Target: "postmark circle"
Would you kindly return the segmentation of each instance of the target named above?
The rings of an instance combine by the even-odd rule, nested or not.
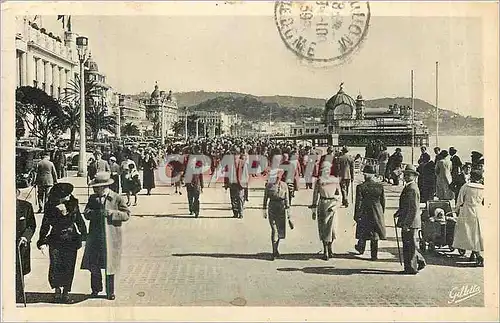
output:
[[[293,52],[300,58],[314,62],[334,64],[343,62],[358,50],[368,33],[370,18],[370,7],[368,1],[276,1],[275,6],[275,22],[281,38],[288,49]]]

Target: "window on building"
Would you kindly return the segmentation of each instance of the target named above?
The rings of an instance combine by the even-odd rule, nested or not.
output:
[[[38,82],[35,78],[35,80],[33,80],[33,85],[36,89],[38,86]]]
[[[50,95],[53,96],[54,96],[54,89],[53,85],[50,85]]]
[[[42,84],[42,90],[45,91],[46,91],[46,84],[44,81]]]

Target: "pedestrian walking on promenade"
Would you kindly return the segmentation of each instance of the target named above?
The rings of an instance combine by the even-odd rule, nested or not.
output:
[[[382,182],[389,181],[389,178],[385,175],[386,173],[385,171],[387,167],[387,164],[389,160],[389,153],[387,152],[387,148],[386,146],[382,146],[382,151],[378,154],[377,158],[378,162],[378,175],[382,178]]]
[[[57,177],[58,179],[62,178],[66,176],[66,166],[67,160],[66,162],[66,157],[63,150],[60,147],[56,146],[53,155],[54,164],[56,169]]]
[[[90,184],[95,193],[90,196],[84,212],[84,217],[90,221],[88,234],[82,261],[81,269],[89,270],[91,274],[91,283],[92,297],[97,297],[99,293],[103,290],[101,269],[105,269],[106,289],[107,299],[111,300],[115,299],[114,281],[115,275],[119,272],[122,249],[122,222],[129,220],[130,212],[122,197],[108,188],[113,182],[109,173],[103,172],[97,174],[95,178]]]
[[[354,179],[354,161],[352,157],[348,153],[348,149],[344,146],[341,152],[341,156],[337,159],[339,172],[338,176],[340,179],[340,184],[342,196],[342,206],[348,207],[349,203],[348,201],[349,191],[349,187]]]
[[[452,180],[451,169],[452,171],[452,163],[449,157],[448,151],[442,150],[440,153],[441,157],[439,161],[437,162],[435,171],[436,175],[436,194],[439,200],[454,200],[454,194],[451,188]]]
[[[57,175],[56,170],[54,164],[50,160],[50,155],[47,151],[43,155],[42,160],[37,164],[35,177],[34,182],[38,189],[38,196],[37,196],[39,207],[38,213],[42,213],[44,209],[45,202],[47,201],[48,194],[53,185],[57,183]]]
[[[325,161],[319,177],[315,184],[312,199],[312,203],[310,207],[313,211],[313,221],[317,213],[317,219],[319,238],[323,245],[324,250],[323,259],[328,260],[333,257],[332,243],[336,238],[336,214],[339,204],[341,198],[339,190],[339,179],[330,175],[331,166],[332,166],[330,162]]]
[[[457,202],[456,208],[458,216],[456,225],[455,225],[453,245],[454,248],[472,251],[470,259],[472,262],[475,258],[477,266],[484,266],[484,260],[481,253],[484,249],[483,244],[483,239],[481,233],[481,222],[483,214],[484,202],[484,186],[481,182],[482,178],[482,172],[475,170],[470,173],[470,182],[463,185],[459,192]]]
[[[99,150],[97,150],[94,154],[96,158],[96,171],[99,172],[110,172],[110,169],[109,164],[106,160],[102,159],[102,152]]]
[[[20,303],[24,301],[24,276],[31,272],[31,260],[30,253],[31,249],[30,244],[36,229],[36,221],[34,216],[33,207],[31,203],[25,200],[20,199],[19,185],[16,189],[16,238],[15,243],[16,253],[16,303]]]
[[[417,168],[417,172],[419,172],[418,180],[418,184],[420,195],[420,203],[425,203],[428,201],[433,200],[435,192],[436,177],[435,174],[435,165],[433,160],[431,160],[430,155],[426,153],[421,156],[419,160],[419,165]]]
[[[120,165],[117,164],[117,160],[116,157],[112,156],[109,158],[110,166],[110,174],[111,180],[112,178],[114,182],[111,186],[110,184],[110,189],[115,192],[119,194],[120,192],[120,183],[121,169]]]
[[[139,177],[140,175],[135,167],[135,163],[130,163],[128,166],[128,171],[124,174],[123,190],[127,197],[127,206],[130,206],[130,195],[134,196],[134,202],[133,206],[137,206],[137,194],[141,189],[141,185]]]
[[[249,185],[247,180],[245,184],[245,180],[242,177],[244,169],[244,164],[241,160],[239,156],[240,149],[234,146],[231,151],[232,156],[234,161],[233,168],[233,172],[229,167],[225,179],[225,190],[229,189],[230,194],[231,206],[233,213],[233,217],[241,219],[243,218],[244,202],[245,202],[244,195],[244,189],[245,185]]]
[[[284,178],[289,190],[289,204],[292,205],[292,200],[295,196],[295,191],[298,191],[298,184],[300,175],[299,174],[299,169],[298,162],[295,155],[293,155],[293,159],[290,159],[289,153],[283,153],[282,158],[281,166],[285,171]]]
[[[41,226],[37,246],[43,253],[48,245],[49,259],[50,260],[48,277],[50,286],[55,292],[54,298],[56,302],[70,303],[69,293],[71,289],[74,276],[78,248],[79,250],[82,245],[82,241],[86,240],[87,229],[79,209],[78,200],[71,194],[74,188],[72,184],[68,183],[59,183],[54,186],[49,194],[48,200]]]
[[[151,155],[150,151],[146,151],[141,163],[143,168],[143,186],[147,191],[147,195],[151,195],[151,192],[152,188],[155,188],[155,179],[154,172],[156,168],[157,170],[157,164],[155,160],[151,156]]]
[[[421,212],[419,204],[420,199],[418,187],[415,181],[419,174],[413,165],[407,165],[406,169],[403,172],[405,182],[405,186],[402,191],[400,196],[398,209],[394,216],[398,218],[396,226],[402,229],[403,260],[404,264],[404,271],[400,272],[403,274],[416,274],[425,267],[426,263],[424,258],[417,249],[418,244],[417,241],[418,231],[421,227]]]
[[[317,153],[311,150],[310,150],[307,155],[304,156],[304,160],[306,164],[306,165],[304,169],[304,177],[306,184],[306,189],[313,189],[314,178],[318,176],[318,164],[319,162]]]
[[[273,169],[270,173],[265,187],[263,203],[264,218],[268,218],[271,229],[272,255],[272,260],[280,256],[278,248],[280,240],[285,239],[286,235],[286,221],[290,219],[289,208],[290,207],[288,193],[289,195],[288,187],[283,180],[284,171],[281,169]]]
[[[190,215],[195,215],[195,217],[199,217],[200,208],[200,204],[199,199],[204,187],[203,174],[195,174],[196,164],[196,159],[194,158],[189,161],[184,175],[187,173],[192,174],[190,178],[186,180],[186,189]]]
[[[460,190],[461,189],[463,185],[470,182],[471,168],[472,170],[471,163],[467,162],[462,166],[462,170],[460,174],[456,177],[452,183],[452,189],[455,194],[455,205],[457,205],[457,201]]]
[[[370,165],[366,165],[363,170],[364,177],[365,181],[356,187],[356,196],[354,216],[354,220],[357,224],[356,231],[356,238],[358,241],[354,248],[361,254],[365,253],[366,241],[370,239],[371,260],[378,260],[378,240],[386,240],[386,233],[384,216],[385,208],[385,199],[384,188],[382,184],[373,180],[376,173],[374,167]]]
[[[388,177],[394,182],[392,183],[394,186],[398,186],[399,184],[400,177],[403,158],[400,148],[396,148],[395,152],[389,158],[389,160],[387,166]]]

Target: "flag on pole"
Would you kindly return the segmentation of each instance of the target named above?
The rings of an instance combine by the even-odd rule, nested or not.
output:
[[[58,22],[60,20],[62,21],[63,29],[64,30],[71,31],[71,16],[60,15],[59,14],[57,18]]]

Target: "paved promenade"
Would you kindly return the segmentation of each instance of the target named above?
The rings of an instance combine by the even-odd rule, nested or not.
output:
[[[379,262],[369,261],[369,250],[362,256],[354,254],[354,224],[352,207],[339,209],[337,217],[338,238],[334,243],[335,258],[328,261],[321,260],[322,245],[318,238],[317,226],[307,206],[311,203],[312,190],[305,190],[303,183],[293,202],[291,215],[295,225],[295,230],[287,230],[287,237],[280,245],[281,259],[270,261],[271,246],[269,223],[262,217],[263,180],[252,181],[244,219],[232,219],[228,193],[219,184],[205,189],[201,197],[200,219],[189,216],[185,187],[182,195],[175,195],[173,187],[163,186],[154,189],[152,196],[139,195],[138,206],[131,208],[133,217],[123,226],[124,236],[122,271],[117,277],[116,300],[87,299],[90,289],[90,273],[79,269],[83,249],[79,250],[72,297],[75,303],[71,305],[51,304],[54,306],[298,306],[483,306],[483,293],[457,303],[450,303],[450,291],[477,284],[483,289],[483,269],[474,267],[464,258],[445,250],[434,253],[424,253],[429,265],[417,276],[397,275],[403,269],[399,262],[392,215],[395,211],[401,187],[386,186],[387,209],[386,220],[388,240],[380,242]],[[26,277],[29,307],[44,306],[53,301],[47,278],[49,260],[35,247],[42,215],[36,214],[37,228],[32,245],[32,273]],[[83,180],[73,175],[62,180],[81,187],[75,189],[76,197],[80,200],[82,211],[87,199],[87,189]],[[24,189],[22,195],[30,190]]]

